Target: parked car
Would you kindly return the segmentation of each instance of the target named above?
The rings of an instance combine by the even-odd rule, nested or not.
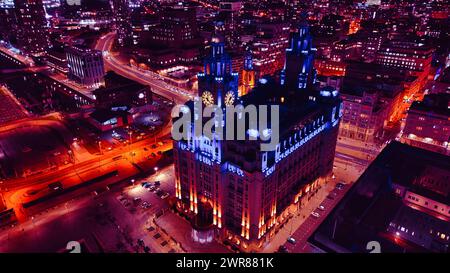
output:
[[[314,217],[319,218],[320,216],[320,214],[316,212],[312,212],[311,215]]]
[[[288,237],[287,241],[292,244],[295,244],[296,242],[296,240],[292,237]]]
[[[145,209],[149,208],[151,205],[151,204],[146,201],[144,201],[141,205],[142,208]]]
[[[170,194],[167,192],[165,193],[161,196],[161,199],[167,199],[165,198],[169,197]]]
[[[325,207],[322,205],[321,205],[317,208],[323,211],[325,210]]]

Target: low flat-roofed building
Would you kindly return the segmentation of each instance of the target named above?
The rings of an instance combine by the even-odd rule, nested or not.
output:
[[[381,252],[449,252],[450,226],[449,210],[450,198],[448,185],[450,174],[450,161],[448,156],[421,149],[398,142],[391,142],[378,156],[355,183],[339,203],[310,237],[308,241],[312,246],[326,252],[370,252],[367,248],[369,242],[374,241],[380,244]]]
[[[109,108],[113,107],[126,106],[130,108],[133,107],[143,106],[151,104],[152,100],[152,93],[149,86],[144,85],[137,82],[121,76],[113,72],[108,72],[105,77],[105,86],[92,91],[95,98],[96,106],[100,108]]]
[[[430,94],[425,96],[423,101],[417,101],[412,104],[408,112],[402,137],[402,141],[411,145],[450,155],[450,149],[449,145],[450,139],[450,93],[441,93],[439,94]]]
[[[116,110],[116,111],[108,109],[97,109],[89,115],[88,121],[100,131],[107,131],[117,127],[121,127],[131,123],[132,121],[132,115],[126,110]]]

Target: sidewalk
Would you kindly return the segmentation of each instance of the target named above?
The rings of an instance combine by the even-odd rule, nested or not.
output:
[[[286,243],[287,238],[291,236],[306,220],[309,216],[323,201],[329,193],[329,192],[333,190],[337,182],[339,182],[338,179],[330,179],[327,183],[320,188],[311,198],[304,207],[303,207],[286,223],[270,241],[261,251],[263,253],[272,253],[277,251],[280,246]]]

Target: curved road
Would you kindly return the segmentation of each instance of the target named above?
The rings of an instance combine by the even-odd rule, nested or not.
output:
[[[149,71],[141,71],[121,62],[112,54],[111,49],[116,34],[112,32],[101,37],[97,42],[95,49],[103,51],[105,67],[125,77],[129,78],[145,85],[148,85],[152,87],[152,92],[173,100],[179,104],[185,103],[188,100],[193,98],[193,95],[189,93],[189,91],[172,85],[162,80],[163,77],[156,73]]]

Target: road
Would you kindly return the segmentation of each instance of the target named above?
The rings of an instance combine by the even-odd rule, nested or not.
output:
[[[34,62],[30,57],[21,55],[14,51],[9,48],[8,48],[6,43],[0,43],[0,51],[8,55],[12,58],[29,67],[33,67],[35,66]]]
[[[339,202],[343,197],[348,190],[350,189],[351,185],[345,185],[343,189],[339,189],[333,188],[318,206],[313,211],[315,215],[310,214],[303,223],[290,237],[295,239],[295,244],[288,241],[285,245],[287,249],[290,253],[306,253],[310,251],[307,241],[312,234],[318,227],[331,211]],[[318,208],[322,205],[322,209]]]
[[[157,196],[155,192],[149,191],[141,186],[141,181],[160,181],[162,190],[173,195],[174,188],[173,165],[160,169],[155,174],[137,181],[133,185],[104,192],[97,196],[85,195],[72,199],[60,205],[51,208],[38,214],[17,226],[0,231],[0,252],[55,252],[64,248],[68,241],[83,239],[87,240],[94,235],[105,252],[143,252],[143,247],[138,248],[137,239],[143,239],[145,245],[149,246],[151,252],[182,252],[179,246],[167,236],[156,229],[152,230],[146,229],[152,226],[152,219],[156,217],[158,212],[167,209],[168,205],[167,199],[163,199]],[[146,200],[152,205],[147,209],[140,205]],[[134,198],[141,198],[140,202],[134,202]],[[91,251],[100,251],[95,248]]]
[[[112,32],[101,37],[97,42],[95,49],[103,51],[105,67],[107,70],[109,69],[121,75],[151,87],[153,92],[162,96],[173,100],[178,104],[183,104],[188,100],[193,98],[193,95],[187,90],[173,86],[168,83],[163,81],[163,77],[156,73],[149,71],[141,71],[122,62],[116,57],[116,53],[111,52],[112,45],[116,34]]]

